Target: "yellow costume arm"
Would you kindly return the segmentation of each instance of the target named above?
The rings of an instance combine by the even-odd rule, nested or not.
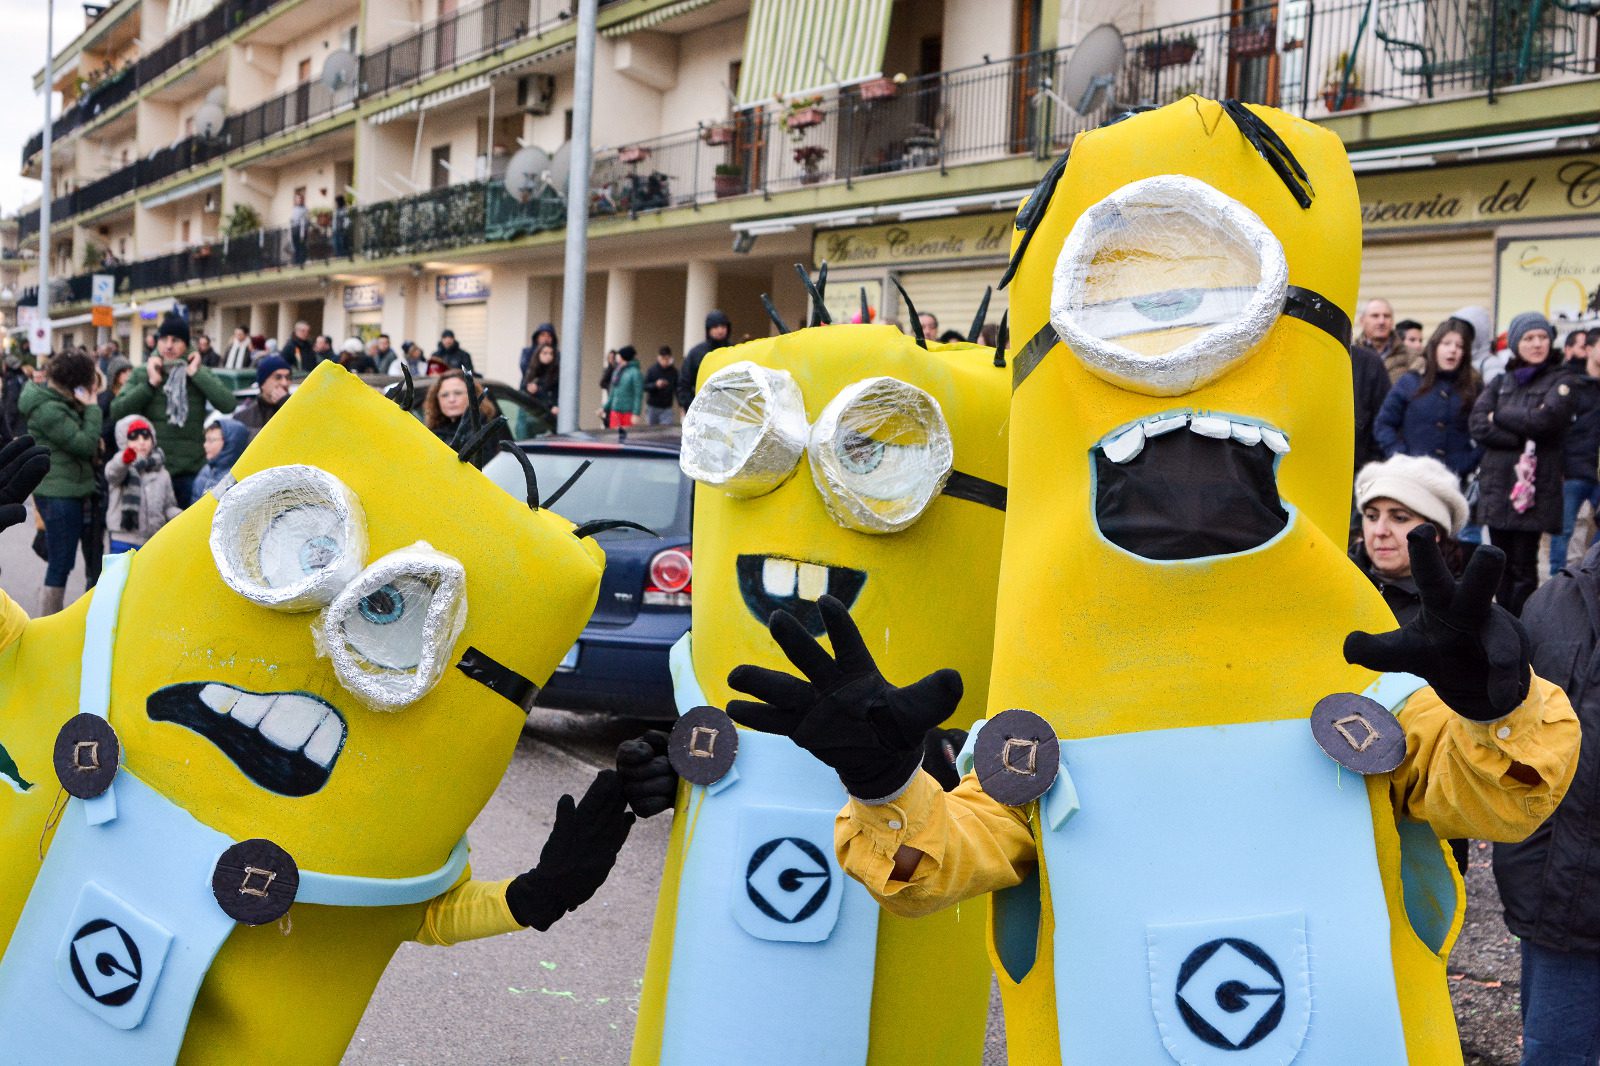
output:
[[[28,616],[24,609],[2,591],[0,591],[0,650],[7,648],[21,636],[29,620]]]
[[[1484,724],[1458,716],[1429,687],[1416,692],[1398,713],[1407,734],[1407,759],[1392,775],[1391,794],[1396,810],[1414,819],[1428,822],[1441,837],[1466,837],[1508,842],[1521,841],[1558,806],[1575,772],[1580,738],[1579,723],[1564,693],[1557,686],[1534,675],[1528,697],[1510,715]]]
[[[904,793],[893,802],[869,806],[852,799],[835,820],[835,845],[842,866],[891,912],[909,917],[922,916],[962,900],[1019,884],[1037,862],[1036,847],[1026,810],[1006,807],[981,791],[974,774],[968,774],[951,793],[943,792],[933,777],[920,772]],[[896,855],[903,846],[923,853],[908,881],[891,880]]]
[[[505,892],[510,879],[489,882],[473,880],[465,880],[429,903],[421,927],[412,939],[427,946],[447,946],[464,941],[516,931],[523,928],[513,917],[506,902]]]

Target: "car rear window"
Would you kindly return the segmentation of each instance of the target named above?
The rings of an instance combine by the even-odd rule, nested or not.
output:
[[[687,498],[682,488],[684,478],[674,458],[619,454],[588,454],[535,450],[527,453],[536,473],[541,495],[553,493],[587,459],[593,461],[589,469],[551,508],[575,524],[608,519],[624,519],[639,523],[661,534],[688,534],[689,526]],[[522,470],[512,456],[501,454],[486,465],[484,472],[497,484],[520,499],[526,494]],[[608,535],[643,537],[638,531],[620,530]]]

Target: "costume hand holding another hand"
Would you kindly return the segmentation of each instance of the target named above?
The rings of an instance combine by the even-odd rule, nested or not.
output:
[[[555,822],[535,867],[513,879],[506,889],[506,901],[514,918],[522,925],[545,931],[561,917],[585,903],[605,881],[636,817],[626,809],[622,783],[614,770],[602,770],[578,803],[568,793],[558,800]]]
[[[726,707],[729,717],[750,728],[786,736],[836,771],[849,794],[868,802],[888,801],[901,793],[922,764],[927,734],[954,713],[964,691],[959,673],[941,669],[904,688],[891,685],[879,671],[846,607],[837,599],[824,595],[817,602],[835,654],[830,656],[791,613],[779,611],[772,616],[768,629],[806,681],[778,671],[747,665],[737,667],[729,674],[728,684],[762,702],[735,700]]]
[[[619,745],[616,756],[617,770],[623,794],[629,806],[638,816],[647,818],[672,808],[675,802],[678,777],[668,758],[668,735],[660,730],[650,730]]]
[[[1344,656],[1349,662],[1383,672],[1407,672],[1422,677],[1454,712],[1475,721],[1488,722],[1510,713],[1527,697],[1531,682],[1529,636],[1515,616],[1492,601],[1506,560],[1503,550],[1487,545],[1477,548],[1458,583],[1443,563],[1434,526],[1424,523],[1407,535],[1413,575],[1423,602],[1418,617],[1396,631],[1380,634],[1353,632],[1344,641]]]

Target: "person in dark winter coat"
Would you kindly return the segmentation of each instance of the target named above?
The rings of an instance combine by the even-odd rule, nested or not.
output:
[[[1565,690],[1579,719],[1582,735],[1575,776],[1561,804],[1532,834],[1519,843],[1494,845],[1493,868],[1508,929],[1521,940],[1521,999],[1524,1063],[1593,1063],[1600,1054],[1600,847],[1594,843],[1600,838],[1600,655],[1600,545],[1597,541],[1578,568],[1561,571],[1528,599],[1521,617],[1531,643],[1533,671]]]
[[[643,376],[637,364],[635,349],[630,344],[617,350],[620,360],[600,412],[607,429],[631,428],[642,409],[643,393]]]
[[[1586,501],[1593,509],[1600,508],[1600,351],[1584,344],[1584,359],[1564,362],[1562,368],[1572,389],[1575,414],[1564,447],[1562,530],[1550,538],[1549,571],[1554,576],[1566,563],[1569,545],[1579,511]]]
[[[235,420],[245,427],[252,436],[259,432],[289,399],[291,392],[292,373],[289,365],[281,356],[271,355],[258,360],[255,365],[258,388],[258,395],[237,410]]]
[[[674,363],[672,349],[668,346],[661,346],[655,363],[645,372],[644,382],[647,423],[651,425],[670,425],[674,423],[674,406],[680,369]]]
[[[315,353],[315,343],[310,334],[310,325],[302,320],[295,323],[291,337],[282,347],[281,351],[274,353],[287,361],[291,369],[299,368],[309,372],[314,366],[317,359]]]
[[[559,362],[559,343],[556,331],[552,323],[545,322],[538,325],[532,333],[530,345],[522,349],[519,358],[519,372],[523,381],[527,382],[530,368],[541,347],[548,345],[556,352]]]
[[[471,434],[472,430],[461,426],[470,406],[469,386],[465,373],[459,370],[451,370],[433,380],[424,398],[423,411],[425,425],[447,444],[457,443]],[[479,392],[481,421],[486,423],[496,417],[499,413],[494,403],[485,392]],[[480,451],[480,455],[494,455],[494,445]],[[504,433],[502,439],[509,439],[509,433]]]
[[[3,373],[0,377],[0,435],[6,443],[26,433],[26,426],[18,407],[24,386],[30,382],[29,374],[17,355],[7,355],[4,360]]]
[[[708,353],[731,344],[731,320],[722,310],[714,310],[707,314],[705,322],[705,341],[691,348],[687,354],[680,372],[676,390],[679,406],[686,411],[690,406],[696,391],[698,374],[701,363]]]
[[[1474,407],[1470,422],[1472,436],[1484,444],[1486,450],[1480,466],[1480,519],[1489,527],[1491,542],[1505,551],[1507,558],[1496,599],[1515,615],[1537,585],[1537,559],[1541,534],[1561,531],[1564,445],[1575,407],[1571,382],[1552,358],[1553,330],[1541,314],[1530,312],[1515,316],[1508,330],[1508,345],[1515,354],[1504,373],[1483,390]],[[1534,459],[1534,477],[1528,478],[1526,457]]]
[[[1386,458],[1396,455],[1429,456],[1444,464],[1460,478],[1477,468],[1483,449],[1472,440],[1467,426],[1480,385],[1467,356],[1469,345],[1466,332],[1460,323],[1448,319],[1438,327],[1423,349],[1424,371],[1405,373],[1390,391],[1376,419],[1373,433]]]
[[[442,362],[446,369],[453,370],[473,371],[474,367],[470,353],[460,346],[452,330],[446,329],[442,331],[438,347],[430,358],[435,362]]]
[[[518,438],[523,439],[551,430],[559,413],[560,364],[557,351],[553,344],[543,342],[522,376],[522,389],[542,414],[542,420],[527,412],[519,412],[516,433]]]
[[[1354,469],[1358,470],[1368,463],[1381,460],[1384,456],[1374,432],[1376,420],[1390,389],[1390,380],[1381,357],[1371,349],[1358,344],[1351,347],[1354,396],[1355,440]]]
[[[95,491],[94,467],[100,444],[101,412],[94,396],[95,367],[92,357],[68,352],[51,357],[46,369],[46,384],[31,383],[23,389],[19,407],[33,437],[50,451],[50,469],[35,491],[35,499],[45,523],[47,567],[40,599],[39,614],[53,614],[63,609],[65,584],[72,569],[82,538],[86,503]]]
[[[141,414],[152,424],[156,438],[162,442],[167,465],[180,506],[187,507],[192,501],[192,479],[204,464],[203,439],[208,403],[223,415],[234,412],[237,402],[230,387],[210,369],[201,365],[198,353],[190,352],[188,323],[179,315],[168,312],[158,328],[157,350],[145,364],[144,372],[133,375],[110,405],[110,416],[119,420],[130,414]]]
[[[206,427],[205,444],[206,464],[196,476],[193,489],[197,500],[226,477],[252,438],[252,433],[247,427],[233,419],[223,418],[215,421]]]

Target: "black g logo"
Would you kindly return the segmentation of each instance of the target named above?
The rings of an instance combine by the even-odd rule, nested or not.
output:
[[[70,965],[75,979],[85,994],[104,1006],[113,1007],[124,1005],[132,999],[139,989],[142,978],[140,955],[136,942],[125,930],[107,919],[95,919],[82,926],[74,936],[71,944]]]

